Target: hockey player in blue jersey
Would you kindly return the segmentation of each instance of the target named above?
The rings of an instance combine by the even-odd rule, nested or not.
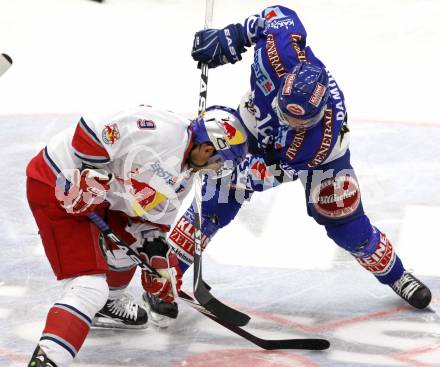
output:
[[[397,294],[414,307],[421,309],[426,308],[431,300],[431,291],[412,274],[407,272],[387,236],[371,224],[363,209],[358,181],[350,163],[349,132],[347,125],[347,115],[343,93],[332,76],[306,43],[307,34],[296,12],[281,6],[273,6],[265,9],[260,15],[249,16],[243,24],[232,24],[222,29],[207,29],[196,33],[191,56],[200,63],[207,63],[210,68],[241,60],[241,54],[254,44],[254,56],[251,68],[250,91],[245,94],[239,106],[239,113],[248,131],[250,155],[235,171],[230,180],[205,180],[204,191],[202,232],[204,247],[218,230],[231,222],[239,210],[244,200],[249,199],[254,191],[261,191],[298,178],[304,186],[308,213],[319,224],[325,226],[328,236],[338,245],[350,253],[362,267],[371,273],[382,283],[390,286]],[[179,257],[182,270],[186,270],[192,263],[194,246],[192,238],[194,218],[191,206],[177,223],[170,234],[169,239]]]

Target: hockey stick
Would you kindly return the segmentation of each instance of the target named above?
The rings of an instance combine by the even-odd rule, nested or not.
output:
[[[163,277],[157,272],[157,270],[148,265],[139,255],[136,251],[135,251],[126,243],[121,239],[114,233],[106,222],[96,213],[93,212],[88,215],[89,219],[93,222],[104,235],[108,239],[110,240],[121,250],[129,257],[142,269],[146,271],[159,277]],[[210,287],[208,284],[204,283],[204,287],[206,287],[209,291]]]
[[[144,260],[140,258],[139,254],[134,251],[131,247],[122,240],[113,232],[109,226],[100,216],[93,212],[88,215],[89,219],[95,224],[102,233],[116,245],[139,266],[144,270],[148,272],[157,276],[161,277],[157,270],[148,265]],[[210,287],[209,284],[204,283],[204,285],[209,291]]]
[[[194,252],[194,282],[193,286],[194,292],[194,296],[201,305],[219,318],[235,325],[240,326],[246,325],[250,320],[249,316],[224,304],[217,299],[210,293],[203,280],[202,273],[202,246],[201,223],[202,219],[201,210],[201,183],[204,176],[200,173],[194,178],[195,184],[195,195],[193,205],[195,217],[194,222],[195,227],[194,236],[195,249]],[[208,65],[204,63],[201,68],[198,115],[203,114],[206,108],[207,89],[208,81]],[[204,29],[210,28],[212,23],[214,0],[206,0],[205,22]]]
[[[159,277],[162,277],[155,269],[151,267],[126,243],[121,239],[113,232],[109,226],[99,215],[93,212],[88,215],[89,219],[93,222],[104,235],[105,237],[109,239],[120,249],[128,256],[140,267],[144,270]]]
[[[193,201],[194,215],[195,213],[194,222],[195,227],[194,236],[195,247],[194,252],[194,296],[202,306],[213,314],[219,319],[223,320],[229,324],[232,324],[236,326],[244,326],[249,322],[250,318],[249,316],[222,303],[210,293],[209,289],[203,280],[202,273],[202,263],[201,259],[202,249],[201,220],[201,181],[202,179],[200,175],[195,176],[195,196]]]
[[[246,315],[223,304],[210,294],[210,286],[205,283],[200,275],[197,279],[197,286],[194,288],[200,291],[198,295],[202,301],[200,305],[209,311],[227,324],[242,326],[246,325],[250,318]],[[162,277],[155,269],[151,267],[127,244],[115,234],[104,220],[97,213],[90,213],[88,216],[90,220],[94,223],[103,234],[128,256],[142,269],[157,276]],[[201,250],[201,241],[198,246]],[[198,238],[202,238],[200,234]]]
[[[6,54],[0,54],[0,76],[4,74],[11,66],[13,62],[11,58],[11,57]]]
[[[264,349],[270,350],[277,349],[303,349],[316,350],[327,349],[329,346],[329,341],[321,339],[296,339],[274,340],[269,340],[261,339],[249,333],[237,326],[220,319],[195,301],[192,297],[180,290],[178,297],[184,301],[199,312],[240,336]],[[89,218],[107,238],[113,242],[118,248],[122,250],[142,269],[146,271],[160,276],[155,269],[150,267],[133,249],[116,235],[102,218],[95,213],[90,213]],[[204,286],[208,289],[210,287],[205,284]]]
[[[204,315],[236,334],[265,350],[290,349],[319,350],[324,350],[330,347],[329,341],[325,339],[279,339],[262,339],[248,332],[237,326],[228,323],[220,319],[196,303],[194,301],[189,295],[182,291],[180,293],[180,298]]]
[[[150,273],[162,277],[155,269],[151,267],[140,257],[138,253],[134,250],[114,233],[106,222],[96,213],[93,212],[88,215],[89,219],[93,222],[104,235],[108,239],[110,240],[129,257],[142,269]],[[220,318],[225,318],[228,320],[226,321],[221,320],[227,324],[235,325],[238,324],[243,324],[243,322],[237,322],[234,311],[240,315],[241,313],[230,308],[217,300],[211,296],[211,298],[207,297],[205,303],[208,305],[207,312],[211,312],[215,315],[220,314]],[[203,290],[206,294],[210,295],[209,291],[210,287],[200,278],[199,288]],[[204,304],[197,305],[191,297],[190,299],[199,307],[205,308]],[[227,317],[231,316],[231,322]],[[246,314],[245,317],[249,318]],[[214,312],[211,311],[212,308]]]
[[[200,83],[199,100],[198,115],[204,112],[206,108],[207,91],[208,77],[208,72],[209,68],[207,63],[201,63],[201,74]],[[205,22],[204,29],[207,29],[211,27],[213,15],[214,0],[206,0],[205,18]]]

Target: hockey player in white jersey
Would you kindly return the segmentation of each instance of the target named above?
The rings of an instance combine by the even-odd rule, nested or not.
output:
[[[95,324],[102,325],[108,322],[127,327],[144,327],[148,318],[144,309],[125,296],[123,291],[134,275],[135,265],[99,237],[99,232],[86,216],[93,211],[105,218],[116,233],[132,246],[148,264],[160,272],[161,278],[143,272],[141,281],[146,292],[168,304],[173,303],[181,284],[181,273],[176,256],[164,238],[174,220],[182,200],[189,190],[194,172],[204,169],[219,174],[236,166],[245,156],[247,149],[246,134],[234,110],[219,106],[208,108],[204,116],[191,121],[173,113],[142,106],[113,115],[101,117],[82,117],[77,124],[53,137],[48,144],[27,166],[27,193],[28,201],[38,227],[46,255],[56,276],[64,284],[62,296],[49,310],[42,335],[29,364],[30,367],[64,367],[70,365],[84,342],[96,313]]]

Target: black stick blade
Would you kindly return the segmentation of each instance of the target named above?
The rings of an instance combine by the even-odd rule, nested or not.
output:
[[[330,342],[325,339],[285,339],[283,340],[265,340],[260,343],[260,347],[267,350],[288,349],[318,350],[327,350],[330,346]]]
[[[239,326],[246,326],[251,318],[247,315],[220,302],[220,301],[213,297],[205,304],[202,305],[214,315],[220,319],[232,325]]]
[[[268,350],[274,350],[289,349],[293,350],[297,349],[312,350],[324,350],[329,348],[330,344],[328,340],[322,339],[263,339],[237,326],[229,324],[223,320],[217,318],[211,314],[205,313],[205,315],[214,321],[222,325],[231,331],[263,349]],[[203,310],[196,308],[198,311],[203,313]]]
[[[224,304],[216,298],[210,293],[210,286],[203,281],[201,273],[201,255],[197,256],[195,252],[194,257],[194,275],[195,279],[194,286],[194,296],[201,305],[217,317],[234,326],[244,326],[248,324],[250,317],[243,313]]]
[[[232,332],[259,347],[266,350],[278,350],[286,349],[293,350],[297,349],[310,350],[324,350],[330,347],[329,341],[324,339],[277,339],[263,339],[235,325],[230,324],[224,320],[217,317],[205,308],[199,304],[181,289],[180,294],[180,299],[185,301],[195,309],[215,322],[223,326]]]

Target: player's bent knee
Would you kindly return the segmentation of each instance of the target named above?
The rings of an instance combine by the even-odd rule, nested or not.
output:
[[[68,279],[65,283],[62,299],[58,303],[64,303],[72,306],[84,313],[88,318],[93,318],[96,313],[104,306],[108,298],[109,292],[109,288],[104,274],[99,274],[95,275],[86,275]]]
[[[374,228],[366,215],[358,217],[351,221],[340,224],[326,224],[327,235],[338,245],[356,256],[368,256],[370,251],[371,243],[377,243],[377,240],[373,237],[378,237],[377,231]]]

